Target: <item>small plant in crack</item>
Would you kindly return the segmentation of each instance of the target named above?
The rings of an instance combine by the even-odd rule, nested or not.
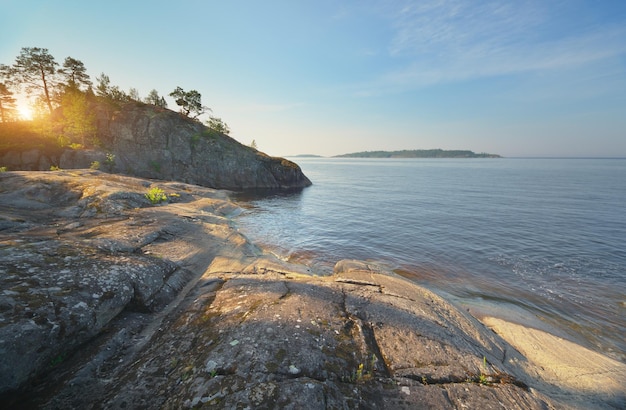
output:
[[[168,197],[167,196],[163,190],[157,187],[152,187],[145,195],[145,197],[149,200],[151,204],[155,205],[161,202],[167,201]]]
[[[374,375],[376,364],[379,360],[375,354],[372,354],[370,360],[365,363],[360,363],[355,371],[351,373],[349,377],[342,377],[342,381],[350,383],[362,383],[372,379]]]
[[[356,381],[359,381],[363,379],[363,370],[364,366],[361,362],[358,367],[355,373],[355,377]]]
[[[483,356],[483,370],[480,375],[477,381],[481,384],[486,385],[492,382],[493,378],[487,374],[489,369],[487,360],[485,356]]]
[[[58,355],[52,359],[50,361],[50,367],[55,367],[60,364],[64,361],[64,356],[60,354],[61,355]]]

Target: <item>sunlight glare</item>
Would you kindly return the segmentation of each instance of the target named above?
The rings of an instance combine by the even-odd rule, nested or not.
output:
[[[29,107],[25,106],[20,106],[19,109],[20,118],[23,120],[28,121],[32,120],[33,118],[32,110]]]

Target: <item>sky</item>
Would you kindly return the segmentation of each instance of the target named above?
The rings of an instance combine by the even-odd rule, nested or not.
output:
[[[60,65],[68,55],[83,62],[93,82],[103,72],[122,90],[137,89],[143,98],[154,88],[165,97],[177,87],[202,93],[202,103],[231,127],[231,136],[247,146],[254,140],[260,150],[275,156],[310,154],[329,156],[361,151],[417,149],[465,149],[511,157],[626,157],[626,0],[345,0],[247,0],[89,0],[0,0],[0,64],[13,64],[22,47],[46,47]],[[174,101],[167,96],[168,108],[178,110]]]

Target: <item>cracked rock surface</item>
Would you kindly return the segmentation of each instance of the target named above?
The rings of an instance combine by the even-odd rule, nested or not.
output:
[[[185,184],[149,181],[83,170],[68,172],[9,172],[0,174],[0,401],[4,407],[62,409],[207,408],[367,409],[470,408],[547,409],[564,406],[541,393],[541,384],[526,372],[527,359],[466,312],[457,309],[436,294],[374,264],[347,260],[338,262],[332,275],[319,274],[308,267],[286,263],[264,254],[235,230],[227,217],[238,210],[222,192]],[[151,186],[160,186],[173,200],[154,207],[143,196]]]

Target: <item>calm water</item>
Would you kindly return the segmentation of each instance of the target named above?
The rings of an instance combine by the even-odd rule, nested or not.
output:
[[[322,271],[329,271],[337,260],[349,258],[379,261],[450,298],[464,306],[498,314],[523,323],[548,330],[626,362],[626,169],[626,159],[349,159],[295,158],[314,185],[298,193],[241,198],[245,210],[238,219],[239,228],[254,242],[286,259],[312,264]]]

